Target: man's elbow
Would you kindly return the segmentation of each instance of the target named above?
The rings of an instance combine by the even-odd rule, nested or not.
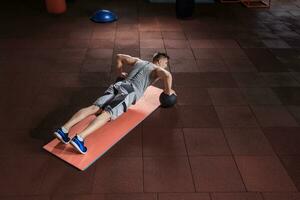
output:
[[[123,64],[122,60],[120,55],[117,54],[116,57],[116,68],[120,68]]]
[[[164,78],[167,79],[173,78],[172,77],[172,76],[170,72],[166,71],[164,74]]]
[[[123,54],[116,54],[116,58],[119,59],[121,59],[122,55]]]

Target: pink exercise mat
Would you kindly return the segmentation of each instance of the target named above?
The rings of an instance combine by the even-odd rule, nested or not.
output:
[[[46,150],[65,161],[72,165],[81,170],[85,170],[94,162],[134,128],[155,110],[160,106],[159,96],[162,91],[163,90],[153,86],[149,86],[146,90],[143,97],[138,100],[135,105],[130,106],[127,111],[115,120],[113,120],[107,123],[102,127],[87,137],[85,141],[85,145],[88,149],[88,152],[84,155],[79,153],[69,144],[66,145],[62,143],[56,138],[44,146],[42,147]],[[69,136],[71,137],[85,128],[92,120],[96,118],[96,115],[91,115],[80,122],[71,128],[69,132]]]

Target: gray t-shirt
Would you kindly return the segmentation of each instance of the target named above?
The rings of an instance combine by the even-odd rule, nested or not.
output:
[[[155,67],[155,65],[151,62],[139,59],[134,65],[132,70],[129,73],[127,78],[126,79],[132,83],[136,93],[136,100],[137,100],[144,95],[143,94],[147,88],[154,80],[154,76],[151,76],[151,73]]]

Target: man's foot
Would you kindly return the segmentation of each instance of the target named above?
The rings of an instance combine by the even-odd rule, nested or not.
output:
[[[68,133],[66,133],[61,129],[63,128],[59,128],[54,132],[54,136],[59,139],[59,140],[65,144],[68,144],[70,142],[70,138],[68,137]]]
[[[84,146],[84,142],[83,139],[80,138],[80,136],[77,136],[77,135],[73,137],[70,143],[71,143],[73,147],[76,147],[74,148],[78,150],[76,151],[78,151],[82,154],[85,154],[87,152],[87,148]]]

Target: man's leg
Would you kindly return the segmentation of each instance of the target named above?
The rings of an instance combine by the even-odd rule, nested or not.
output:
[[[101,110],[100,107],[99,107],[95,105],[91,105],[91,106],[81,109],[72,116],[71,119],[60,128],[59,128],[53,133],[55,137],[65,144],[67,144],[70,142],[70,138],[68,136],[69,129],[74,125],[83,119],[92,114],[94,114],[102,111]]]
[[[100,97],[95,101],[93,103],[91,106],[84,108],[75,113],[70,120],[63,125],[64,128],[68,130],[77,123],[88,116],[94,114],[100,114],[102,110],[101,108],[107,103],[115,96],[115,91],[114,86],[112,83],[106,90],[104,93],[104,95]]]
[[[134,99],[135,95],[133,92],[129,94],[123,93],[117,94],[109,103],[104,109],[101,114],[90,123],[82,132],[77,134],[79,136],[83,139],[84,139],[90,134],[102,126],[111,119],[115,120],[118,117],[125,111],[125,108],[129,107],[132,103]]]
[[[54,136],[58,138],[59,140],[65,144],[67,144],[70,142],[70,138],[68,137],[68,133],[71,127],[73,126],[88,116],[94,114],[96,114],[96,116],[101,113],[106,104],[114,97],[117,91],[114,84],[111,84],[104,93],[104,95],[100,97],[95,101],[94,101],[92,105],[87,107],[80,110],[71,117],[62,127],[57,129],[54,133]]]
[[[90,115],[95,114],[96,114],[102,111],[102,110],[99,106],[93,105],[86,107],[81,109],[72,116],[71,119],[64,124],[63,127],[69,131],[70,128],[83,119]]]
[[[90,134],[101,127],[107,122],[110,120],[111,114],[109,112],[105,111],[104,111],[92,121],[81,133],[77,134],[78,135],[83,139],[87,137]]]
[[[114,98],[107,106],[103,111],[95,120],[90,123],[88,127],[80,133],[76,134],[78,135],[83,139],[96,130],[101,127],[107,122],[111,119],[115,120],[118,117],[125,112],[126,112],[127,108],[131,105],[135,98],[135,94],[136,93],[132,92],[128,94],[123,93],[117,94]]]
[[[85,154],[87,151],[87,147],[84,146],[84,139],[89,135],[106,124],[109,120],[114,120],[119,117],[122,113],[126,112],[127,108],[134,102],[135,102],[135,94],[133,89],[128,95],[128,91],[123,88],[123,89],[119,88],[121,92],[114,96],[109,103],[104,106],[103,109],[102,113],[98,116],[82,131],[72,138],[71,143],[80,153]]]

